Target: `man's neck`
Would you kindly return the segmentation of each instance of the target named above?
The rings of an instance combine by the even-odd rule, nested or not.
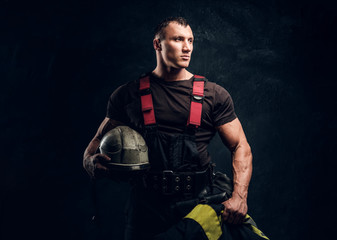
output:
[[[161,78],[165,80],[166,81],[177,81],[190,79],[193,75],[193,74],[189,72],[184,68],[178,69],[174,68],[168,69],[162,69],[158,67],[155,68],[152,73],[159,78]]]

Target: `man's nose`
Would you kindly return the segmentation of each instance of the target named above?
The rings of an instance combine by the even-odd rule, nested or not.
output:
[[[185,42],[184,40],[183,47],[183,51],[186,52],[190,52],[192,49],[192,43],[190,41],[186,40]]]

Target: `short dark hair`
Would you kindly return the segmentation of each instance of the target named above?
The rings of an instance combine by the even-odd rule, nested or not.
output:
[[[156,27],[154,33],[154,38],[158,37],[159,35],[159,39],[161,39],[165,38],[165,33],[164,29],[172,22],[175,22],[182,26],[186,27],[189,25],[186,19],[182,17],[168,17],[159,23]]]

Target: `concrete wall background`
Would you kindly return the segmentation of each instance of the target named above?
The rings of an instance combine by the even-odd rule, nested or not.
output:
[[[142,73],[153,70],[155,57],[152,47],[152,30],[163,17],[180,15],[188,18],[196,38],[190,71],[202,75],[226,88],[230,93],[254,154],[254,170],[249,193],[249,211],[260,228],[272,239],[322,239],[334,230],[332,222],[335,210],[335,180],[336,160],[335,156],[336,104],[335,92],[336,86],[336,4],[331,1],[242,1],[169,1],[165,2],[135,1],[124,1],[117,4],[110,1],[22,1],[9,0],[0,2],[0,20],[1,137],[1,239],[18,239],[23,236],[53,239],[120,239],[123,233],[123,206],[129,189],[127,185],[103,181],[98,182],[98,205],[101,216],[101,226],[92,225],[90,219],[94,211],[89,179],[82,167],[82,153],[104,117],[108,98],[111,92],[124,82],[135,79]],[[230,174],[230,155],[217,136],[209,148],[218,168]]]

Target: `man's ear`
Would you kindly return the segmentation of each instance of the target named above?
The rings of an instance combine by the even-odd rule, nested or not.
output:
[[[157,38],[153,40],[153,45],[155,50],[161,51],[161,46],[160,39]]]

